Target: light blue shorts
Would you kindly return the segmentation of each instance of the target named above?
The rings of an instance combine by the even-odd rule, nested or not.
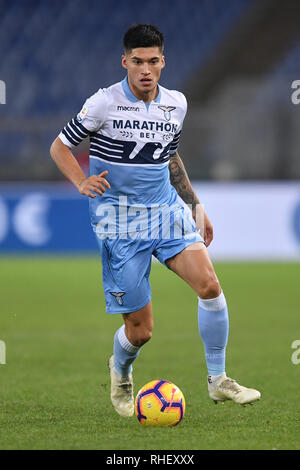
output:
[[[121,237],[97,239],[99,245],[102,264],[102,275],[105,297],[107,314],[121,314],[130,313],[138,310],[148,304],[151,299],[151,289],[149,279],[151,267],[152,255],[156,257],[162,264],[166,265],[166,261],[180,252],[193,243],[200,242],[204,243],[203,239],[197,231],[193,219],[187,215],[186,211],[177,211],[175,219],[170,223],[178,225],[182,224],[182,232],[181,237],[175,236],[167,238],[160,236],[153,239],[151,237],[145,238],[138,235],[134,238],[129,237],[125,239]]]

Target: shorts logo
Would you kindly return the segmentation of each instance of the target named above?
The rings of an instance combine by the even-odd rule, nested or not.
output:
[[[122,306],[123,304],[123,300],[122,298],[124,294],[125,296],[125,292],[110,292],[110,294],[114,296],[116,299],[119,305]]]
[[[165,106],[161,105],[157,107],[162,110],[163,112],[164,110],[164,116],[167,121],[169,121],[171,118],[171,111],[172,111],[177,108],[173,106]]]

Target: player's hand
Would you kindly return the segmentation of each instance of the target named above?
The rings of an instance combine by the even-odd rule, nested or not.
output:
[[[205,212],[204,217],[204,240],[207,247],[209,246],[213,239],[213,227]]]
[[[106,188],[110,189],[110,185],[108,181],[107,181],[105,177],[108,173],[108,171],[106,170],[97,175],[92,175],[79,183],[78,188],[80,194],[85,195],[91,198],[96,198],[96,193],[102,196],[103,194],[106,190]]]
[[[213,239],[213,227],[201,203],[197,204],[193,211],[193,217],[195,221],[196,225],[196,227],[199,233],[203,238],[207,247],[209,246]]]

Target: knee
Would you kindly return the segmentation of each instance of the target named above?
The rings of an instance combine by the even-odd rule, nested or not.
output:
[[[150,340],[152,336],[152,331],[147,329],[144,329],[144,330],[136,332],[135,338],[134,341],[135,344],[133,345],[140,347],[142,346]]]
[[[217,278],[213,277],[210,277],[206,282],[199,290],[198,294],[200,298],[205,299],[211,299],[215,298],[219,296],[221,292],[221,287],[219,282]]]
[[[128,339],[134,346],[139,347],[143,346],[146,343],[151,339],[152,335],[152,329],[143,326],[139,326],[134,328],[130,328],[126,335]]]

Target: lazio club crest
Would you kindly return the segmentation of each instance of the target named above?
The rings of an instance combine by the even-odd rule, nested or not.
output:
[[[173,106],[165,106],[161,105],[157,107],[162,110],[163,112],[164,110],[164,116],[167,121],[169,121],[171,118],[171,111],[172,111],[177,108]]]
[[[119,305],[122,306],[123,304],[123,300],[122,298],[124,294],[125,296],[125,292],[110,292],[110,294],[114,296],[116,299]]]

